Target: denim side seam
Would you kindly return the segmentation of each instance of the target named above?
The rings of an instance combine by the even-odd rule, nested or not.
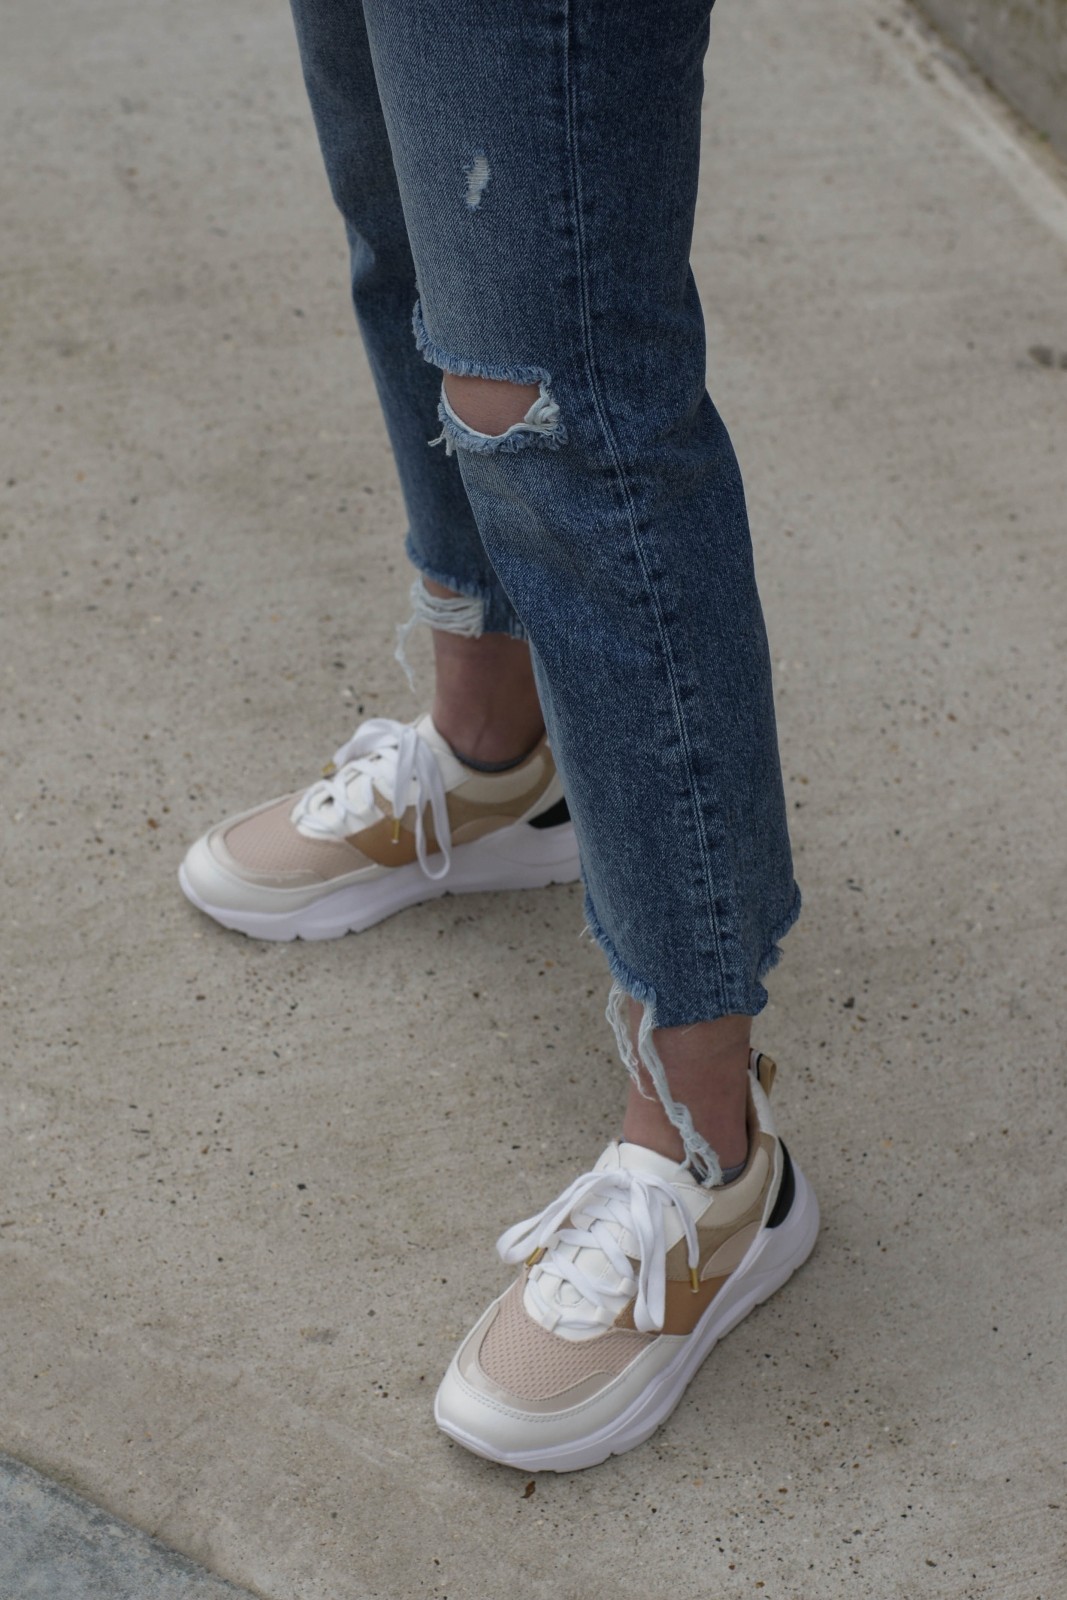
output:
[[[571,221],[578,273],[583,351],[592,405],[611,458],[612,467],[625,504],[632,547],[644,580],[655,629],[665,663],[675,723],[689,795],[696,850],[705,884],[706,913],[711,947],[716,961],[719,993],[725,993],[727,986],[722,934],[716,910],[712,885],[712,866],[701,823],[701,804],[680,699],[676,664],[662,610],[651,581],[646,554],[642,544],[632,491],[623,466],[618,442],[605,401],[594,349],[587,253],[582,214],[582,180],[576,133],[575,79],[572,67],[574,21],[571,0],[565,0],[566,38],[566,136],[571,172]]]

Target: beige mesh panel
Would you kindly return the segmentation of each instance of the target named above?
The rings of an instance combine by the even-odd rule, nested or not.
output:
[[[486,1375],[501,1388],[521,1400],[542,1401],[554,1398],[597,1375],[618,1376],[649,1342],[650,1336],[633,1331],[613,1329],[594,1339],[574,1342],[549,1333],[528,1316],[523,1306],[524,1279],[519,1278],[505,1297],[479,1350],[479,1362]]]
[[[263,811],[234,825],[224,835],[225,848],[242,868],[262,875],[279,875],[305,873],[326,880],[358,869],[370,863],[343,840],[333,843],[308,839],[300,834],[290,820],[297,796],[292,796]]]

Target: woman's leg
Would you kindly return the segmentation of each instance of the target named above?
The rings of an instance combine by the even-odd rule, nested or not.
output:
[[[409,523],[407,553],[427,582],[416,587],[414,618],[469,643],[463,661],[476,664],[457,687],[475,700],[505,673],[525,703],[532,687],[526,650],[487,649],[484,670],[469,642],[488,632],[522,638],[522,629],[486,555],[455,461],[427,449],[438,402],[439,380],[418,355],[411,336],[411,314],[416,293],[415,274],[393,164],[372,67],[362,9],[356,0],[291,0],[304,75],[332,193],[343,218],[350,247],[352,300],[393,448]],[[473,599],[474,607],[434,607],[434,599]]]
[[[783,1282],[812,1249],[819,1212],[776,1134],[768,1102],[774,1064],[748,1054],[748,1024],[767,999],[761,981],[797,911],[776,742],[769,665],[738,468],[724,427],[704,389],[704,327],[689,262],[709,0],[683,0],[652,12],[644,0],[365,0],[369,38],[420,287],[416,330],[422,354],[443,373],[440,443],[458,458],[485,549],[531,641],[539,692],[579,838],[590,922],[616,978],[607,1011],[635,1087],[624,1135],[556,1201],[500,1238],[501,1256],[525,1269],[462,1343],[436,1398],[439,1425],[475,1452],[528,1470],[587,1466],[642,1441],[669,1412],[714,1340]]]
[[[333,192],[344,216],[351,249],[352,296],[391,437],[409,518],[408,552],[420,573],[412,587],[413,612],[400,641],[415,621],[431,624],[436,671],[433,710],[410,725],[376,717],[336,752],[332,777],[217,823],[193,845],[180,869],[180,883],[193,904],[226,926],[263,939],[327,938],[366,928],[393,912],[445,891],[473,891],[571,881],[578,873],[576,845],[550,752],[524,632],[482,546],[455,459],[427,447],[434,426],[440,380],[415,349],[411,328],[415,273],[360,6],[350,0],[293,0],[304,71]],[[432,824],[422,813],[431,799]]]
[[[410,336],[415,276],[389,144],[374,79],[361,5],[345,0],[291,0],[305,79],[334,198],[344,218],[350,246],[352,299],[393,446],[409,519],[408,554],[426,581],[415,590],[415,617],[432,625],[435,662],[434,723],[458,752],[486,763],[502,762],[525,755],[543,730],[543,720],[520,624],[485,554],[455,460],[426,448],[438,404],[439,379],[420,357]],[[483,609],[480,620],[467,608],[434,606],[434,600],[453,600],[472,596]]]
[[[590,922],[622,987],[645,1007],[638,1054],[646,1072],[660,1074],[652,1031],[754,1014],[766,1003],[761,978],[797,911],[776,742],[768,653],[754,576],[741,482],[726,430],[705,391],[702,316],[688,261],[696,183],[707,0],[684,0],[652,16],[644,0],[533,0],[520,8],[500,0],[367,0],[364,13],[420,286],[417,332],[424,355],[445,373],[441,442],[457,455],[485,548],[532,642],[539,688],[581,847]],[[707,1142],[687,1132],[688,1154],[715,1169]]]

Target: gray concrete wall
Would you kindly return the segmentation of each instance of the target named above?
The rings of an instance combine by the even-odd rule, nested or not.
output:
[[[1047,137],[1058,150],[1067,155],[1067,0],[919,0],[920,7],[964,52],[1038,132]]]

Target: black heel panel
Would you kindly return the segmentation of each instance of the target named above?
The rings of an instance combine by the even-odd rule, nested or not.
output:
[[[796,1190],[795,1176],[792,1161],[784,1142],[779,1140],[783,1158],[783,1170],[777,1197],[767,1224],[767,1228],[776,1228],[784,1222],[792,1208]]]
[[[545,811],[527,820],[529,826],[541,829],[554,827],[570,822],[570,813],[565,799],[561,798]]]

